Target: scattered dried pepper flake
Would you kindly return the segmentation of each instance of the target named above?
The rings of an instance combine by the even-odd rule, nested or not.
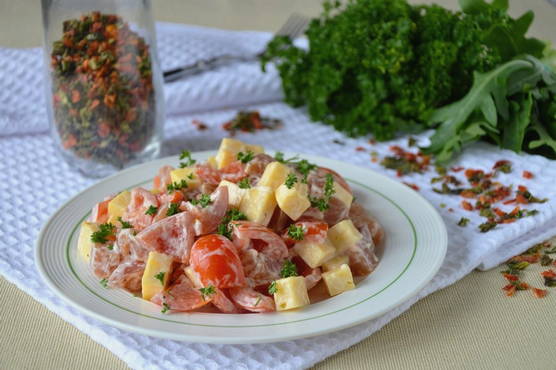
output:
[[[230,136],[234,136],[238,131],[253,133],[265,129],[269,129],[271,130],[276,129],[282,126],[282,120],[261,116],[258,111],[239,111],[233,119],[222,124],[222,128],[230,133]]]
[[[463,167],[460,166],[456,167],[451,167],[451,171],[456,172],[456,173],[461,171],[465,168]]]
[[[467,226],[467,224],[471,221],[468,218],[462,217],[457,224],[458,226],[463,227]]]
[[[461,207],[466,210],[468,211],[472,211],[473,209],[473,208],[472,204],[467,201],[463,200],[462,202],[461,200]]]
[[[503,275],[505,279],[511,282],[514,281],[518,281],[519,279],[520,278],[516,275],[507,273],[504,273]]]
[[[416,191],[419,191],[420,190],[419,186],[413,183],[403,182],[403,184],[407,186]]]
[[[380,164],[386,168],[396,170],[397,176],[400,177],[412,173],[423,173],[429,168],[431,157],[420,152],[414,153],[405,150],[399,146],[393,145],[389,149],[394,155],[385,157]]]
[[[506,160],[498,160],[494,165],[492,169],[496,172],[511,173],[512,171],[512,164],[510,161]]]
[[[502,288],[505,292],[506,296],[510,297],[515,295],[516,290],[516,286],[512,284],[508,284]]]
[[[547,295],[548,291],[546,289],[532,288],[532,292],[535,297],[538,298],[543,298]]]
[[[208,129],[208,126],[203,122],[199,120],[193,118],[192,123],[198,131],[203,131]]]
[[[548,278],[552,279],[556,278],[556,272],[555,272],[551,269],[550,269],[542,272],[541,274],[544,278]]]
[[[358,152],[363,152],[367,150],[365,148],[361,146],[358,146],[354,149]]]
[[[530,179],[534,178],[534,176],[532,172],[524,170],[526,171],[523,171],[522,176],[522,177],[526,179]]]

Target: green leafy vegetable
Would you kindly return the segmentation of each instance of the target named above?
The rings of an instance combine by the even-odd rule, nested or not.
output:
[[[291,189],[298,180],[296,175],[292,173],[289,173],[285,181],[285,184],[288,189]]]
[[[297,271],[297,267],[294,263],[287,259],[284,263],[282,268],[280,272],[280,276],[283,278],[292,277],[292,276],[296,276],[298,275]]]
[[[192,199],[190,200],[191,204],[201,206],[201,208],[205,208],[209,205],[212,204],[212,199],[211,201],[210,195],[206,194],[201,194],[199,198],[197,199]]]
[[[158,211],[158,207],[151,205],[145,212],[146,215],[155,216]]]
[[[199,290],[201,293],[203,301],[204,300],[217,293],[216,292],[214,285],[209,285],[209,286],[201,288]]]
[[[156,279],[159,280],[162,285],[164,285],[164,278],[165,274],[164,272],[160,272],[154,275],[155,280]]]
[[[304,236],[304,231],[302,226],[296,226],[295,224],[291,224],[288,228],[288,236],[294,240],[298,241],[303,240]]]
[[[99,229],[91,234],[91,241],[95,243],[103,244],[108,242],[109,238],[113,237],[116,229],[114,225],[110,223],[99,224]]]
[[[543,150],[545,155],[554,157],[556,153],[556,142],[549,132],[549,128],[556,127],[556,74],[539,60],[529,55],[525,57],[510,61],[486,73],[475,73],[473,85],[467,94],[461,100],[436,110],[430,118],[431,123],[441,122],[440,126],[432,136],[430,145],[424,151],[435,156],[438,162],[447,162],[466,145],[481,139],[492,141],[503,148],[519,152],[523,150],[530,151],[538,148]]]
[[[170,204],[167,210],[166,214],[168,217],[176,214],[180,212],[179,208],[179,204],[177,203],[170,203]]]
[[[194,165],[196,162],[196,160],[191,157],[191,153],[189,151],[185,150],[183,151],[182,151],[179,158],[180,160],[184,160],[184,162],[180,162],[179,167],[182,168],[188,167]]]
[[[529,54],[540,59],[545,46],[541,41],[524,37],[534,17],[530,11],[515,20],[507,14],[508,1],[496,0],[490,3],[483,0],[460,0],[463,12],[454,12],[435,5],[410,5],[404,0],[349,0],[345,2],[325,0],[323,14],[311,22],[306,32],[309,44],[308,50],[295,46],[289,38],[277,35],[268,45],[262,59],[262,69],[270,62],[275,63],[281,78],[286,102],[294,106],[306,105],[310,118],[315,121],[321,121],[351,135],[363,135],[372,133],[377,140],[388,140],[401,131],[410,132],[424,129],[431,123],[429,119],[434,109],[461,99],[472,85],[474,72],[482,74],[522,54]],[[494,96],[481,101],[481,110],[484,120],[465,127],[458,140],[449,147],[455,147],[497,131],[491,130],[496,123],[499,100]],[[542,146],[549,141],[541,137]]]

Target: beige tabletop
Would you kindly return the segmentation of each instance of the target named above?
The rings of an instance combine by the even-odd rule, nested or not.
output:
[[[508,299],[500,291],[504,283],[498,268],[487,272],[474,272],[453,285],[418,302],[412,308],[366,340],[318,364],[317,369],[406,369],[464,368],[485,369],[556,369],[556,353],[553,348],[556,337],[556,289],[552,289],[545,299],[536,299],[527,291]],[[123,369],[127,366],[109,351],[92,340],[4,279],[0,278],[0,369]],[[307,15],[317,15],[319,8],[320,0],[154,0],[155,16],[160,20],[232,29],[276,30],[292,11],[298,11]],[[19,47],[40,46],[42,36],[39,1],[33,0],[0,0],[0,46]],[[530,7],[538,16],[531,31],[536,37],[556,41],[556,10],[545,1],[511,1],[513,13],[519,14]],[[541,288],[540,267],[534,266],[527,271],[525,281]],[[456,0],[436,1],[450,8],[456,7]]]

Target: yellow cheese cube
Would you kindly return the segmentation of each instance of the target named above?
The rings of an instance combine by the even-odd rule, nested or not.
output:
[[[355,287],[352,274],[350,269],[347,264],[342,264],[339,268],[329,271],[323,273],[322,276],[328,291],[331,296],[334,296],[348,290],[354,289]]]
[[[215,156],[211,156],[207,159],[207,164],[208,162],[209,166],[215,169],[217,169],[217,163],[216,158]]]
[[[293,277],[283,278],[275,281],[276,287],[276,291],[274,294],[274,298],[277,312],[301,307],[310,304],[304,276],[295,276]]]
[[[264,152],[263,146],[249,145],[242,142],[238,140],[230,138],[224,138],[221,142],[219,149],[215,158],[216,164],[218,169],[221,169],[227,166],[234,161],[237,160],[237,154],[240,152],[245,152],[250,151],[256,154]]]
[[[350,207],[352,203],[353,199],[353,195],[351,194],[343,187],[336,182],[334,182],[334,187],[335,193],[334,191],[333,197],[336,198],[342,202],[348,207]]]
[[[88,261],[90,257],[91,248],[96,244],[91,241],[91,235],[98,230],[97,224],[84,221],[86,222],[82,223],[78,240],[78,252],[80,256],[84,259]]]
[[[226,180],[222,180],[219,184],[219,186],[223,186],[227,187],[228,191],[228,202],[229,206],[235,208],[239,208],[242,199],[246,193],[247,189],[242,189],[236,184]]]
[[[125,190],[120,193],[109,202],[108,205],[109,222],[113,224],[117,221],[118,217],[122,217],[127,208],[128,205],[131,199],[131,195],[129,191]]]
[[[301,241],[295,244],[294,249],[298,254],[311,268],[315,268],[321,266],[325,262],[332,258],[335,254],[336,250],[327,238],[323,243],[316,243],[309,241]]]
[[[264,153],[264,147],[259,145],[245,144],[245,148],[244,151],[251,151],[255,155],[262,153]]]
[[[349,264],[349,257],[346,255],[339,255],[323,263],[322,266],[323,271],[329,271],[334,270],[338,268],[342,265],[345,264]]]
[[[184,269],[186,276],[190,279],[193,284],[195,288],[202,288],[203,286],[202,282],[201,282],[199,274],[195,271],[193,269],[190,265]]]
[[[149,252],[149,253],[142,279],[142,293],[143,299],[149,300],[156,294],[164,290],[170,277],[173,259],[171,256],[153,251]]]
[[[307,184],[301,183],[297,183],[290,189],[284,184],[280,185],[275,191],[275,195],[279,208],[285,213],[294,221],[298,219],[311,205],[311,204],[308,198],[308,188]]]
[[[247,219],[250,221],[256,222],[266,226],[269,222],[271,218],[277,203],[275,198],[273,189],[268,187],[256,186],[245,192],[240,204],[239,210],[246,215]]]
[[[328,230],[328,237],[339,253],[340,253],[353,246],[362,239],[362,235],[356,228],[353,224],[351,220],[347,219],[349,220],[344,220],[338,223]]]
[[[173,183],[178,183],[184,180],[188,183],[188,188],[193,188],[191,189],[197,188],[200,184],[199,179],[196,173],[194,168],[190,167],[184,167],[186,168],[181,168],[170,171],[170,176]]]
[[[276,189],[285,182],[287,176],[292,170],[286,165],[276,161],[277,162],[272,162],[267,165],[257,185],[258,186],[267,186],[272,188],[273,190]]]

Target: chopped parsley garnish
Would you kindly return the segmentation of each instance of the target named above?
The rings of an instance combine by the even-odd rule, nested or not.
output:
[[[102,244],[106,243],[109,239],[109,238],[114,236],[115,228],[114,224],[109,223],[99,224],[99,230],[96,231],[91,234],[91,241],[95,243],[99,243]]]
[[[253,159],[254,158],[254,154],[252,151],[248,150],[244,153],[245,152],[239,152],[237,155],[237,159],[243,163],[247,163]]]
[[[236,209],[230,209],[223,218],[222,223],[218,225],[217,229],[217,233],[231,239],[231,227],[230,222],[233,221],[247,220],[247,216],[240,211]]]
[[[301,182],[306,183],[307,183],[307,178],[309,173],[317,167],[316,165],[311,163],[304,159],[299,161],[296,165],[296,169],[303,175]]]
[[[186,180],[184,179],[183,179],[179,182],[174,182],[170,184],[167,185],[167,191],[170,193],[177,190],[183,189],[188,187],[188,184]]]
[[[176,203],[170,203],[169,207],[167,210],[166,214],[167,216],[171,216],[176,214],[180,212],[179,207],[180,206]]]
[[[280,276],[283,278],[286,278],[298,275],[297,270],[297,266],[289,260],[286,260],[284,263],[280,272]]]
[[[158,207],[152,206],[151,204],[145,213],[146,215],[155,216],[158,211]]]
[[[179,167],[182,168],[188,167],[191,166],[196,163],[196,160],[191,157],[191,153],[189,151],[185,150],[180,154],[179,160],[185,160],[184,162],[180,162]]]
[[[276,281],[274,281],[269,285],[268,289],[268,293],[271,294],[275,294],[277,291],[278,290],[276,285]]]
[[[291,224],[288,228],[288,235],[291,239],[299,241],[304,239],[304,231],[302,226],[296,226],[295,224]]]
[[[330,174],[326,174],[326,178],[324,188],[324,195],[322,198],[308,197],[311,202],[311,206],[316,208],[322,211],[326,211],[329,207],[329,201],[333,194],[335,193],[333,176]]]
[[[187,178],[191,180],[195,179],[194,178],[194,174],[193,173],[189,173],[191,174],[187,175]]]
[[[163,310],[162,308],[161,313],[163,313],[163,314],[170,310],[170,306],[166,303],[164,303],[162,304]]]
[[[114,248],[114,246],[115,245],[111,244],[106,246],[108,250],[113,250]]]
[[[209,286],[201,288],[199,290],[201,293],[203,301],[205,298],[209,298],[216,293],[215,287],[213,285],[209,285]]]
[[[123,229],[133,228],[133,225],[130,223],[122,219],[121,215],[117,220],[121,223],[122,230]]]
[[[154,277],[155,279],[159,280],[162,285],[164,285],[164,280],[165,274],[164,272],[160,272],[154,275]]]
[[[457,225],[461,227],[464,227],[468,225],[466,224],[468,224],[470,220],[468,218],[462,217],[459,221]]]
[[[482,232],[484,233],[489,231],[493,229],[497,226],[497,223],[495,222],[486,222],[479,225],[480,232]]]
[[[297,156],[287,159],[285,159],[284,154],[283,152],[279,152],[279,151],[275,153],[274,159],[279,162],[285,164],[296,163],[298,159],[298,157]]]
[[[201,196],[197,199],[192,199],[190,200],[191,204],[201,206],[201,208],[205,208],[209,205],[212,204],[212,200],[210,199],[210,195],[206,194],[201,194]]]
[[[251,188],[251,185],[248,178],[244,178],[237,183],[237,184],[240,189],[247,189]]]
[[[254,307],[257,307],[261,300],[262,300],[262,296],[259,295],[258,299],[257,300],[254,305]]]
[[[285,179],[285,184],[288,189],[291,189],[298,180],[296,175],[292,173],[290,173],[289,175],[288,173],[286,180]]]
[[[102,279],[98,282],[105,288],[107,288],[108,280],[105,278]]]

